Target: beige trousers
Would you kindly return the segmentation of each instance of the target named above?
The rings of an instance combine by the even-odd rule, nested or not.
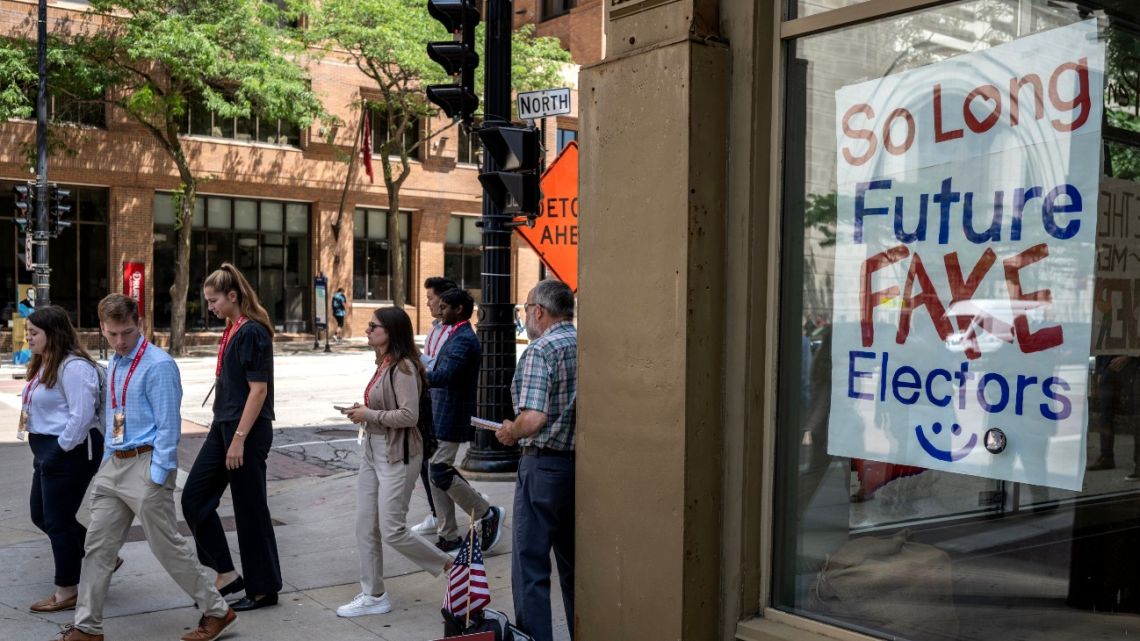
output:
[[[476,520],[482,518],[490,507],[489,503],[464,479],[456,475],[452,479],[449,488],[445,491],[435,487],[434,482],[431,488],[436,509],[439,536],[450,541],[459,537],[459,533],[455,508],[457,504],[469,518],[473,513]],[[442,464],[453,468],[461,443],[441,440],[436,451],[429,462],[433,465]]]
[[[112,456],[103,462],[92,482],[92,496],[90,502],[91,523],[87,531],[75,616],[75,626],[87,634],[102,634],[104,600],[117,557],[133,520],[137,515],[153,554],[171,577],[196,603],[200,611],[212,617],[223,617],[229,608],[205,570],[198,562],[193,548],[177,529],[173,494],[177,472],[170,472],[163,486],[155,485],[150,479],[151,451],[123,460]]]
[[[409,458],[408,464],[387,462],[385,435],[366,434],[358,481],[356,528],[361,567],[361,587],[363,593],[377,597],[385,592],[383,577],[383,542],[387,544],[436,577],[443,571],[444,565],[451,557],[406,527],[406,519],[413,488],[421,466],[422,454]]]

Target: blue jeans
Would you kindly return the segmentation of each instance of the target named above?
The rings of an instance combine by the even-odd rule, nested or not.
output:
[[[550,553],[552,549],[557,563],[567,621],[572,633],[574,617],[573,611],[574,519],[575,484],[573,459],[538,455],[523,455],[520,459],[514,501],[512,578],[514,607],[517,626],[538,641],[553,641],[550,595],[551,566]]]

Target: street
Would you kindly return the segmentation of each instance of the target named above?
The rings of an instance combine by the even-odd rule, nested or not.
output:
[[[339,348],[331,354],[277,355],[275,362],[275,445],[269,459],[269,493],[285,583],[280,606],[241,614],[234,633],[224,638],[283,641],[316,639],[418,641],[443,637],[439,611],[445,579],[427,574],[387,547],[384,573],[393,608],[390,614],[349,619],[337,618],[334,610],[359,592],[354,520],[357,455],[356,430],[331,406],[357,400],[374,367],[372,352]],[[72,616],[72,612],[44,615],[29,613],[26,606],[50,593],[53,569],[49,540],[30,522],[27,499],[31,478],[31,454],[26,444],[15,439],[22,381],[12,378],[18,369],[8,366],[0,367],[0,447],[0,483],[9,489],[0,500],[0,585],[0,639],[49,640]],[[156,563],[136,523],[121,554],[126,564],[113,578],[105,608],[107,641],[145,641],[178,637],[198,621],[191,601]],[[213,380],[214,359],[210,356],[179,359],[183,382],[183,438],[179,448],[179,489],[207,431],[211,412],[201,404]],[[510,583],[510,535],[513,482],[473,481],[473,485],[496,505],[507,506],[506,531],[500,545],[485,558],[492,593],[491,607],[512,614]],[[423,488],[416,486],[411,503],[407,524],[417,524],[429,511]],[[227,495],[220,511],[239,567],[231,508]],[[556,634],[568,640],[556,579],[553,596]],[[88,521],[85,509],[79,520]]]

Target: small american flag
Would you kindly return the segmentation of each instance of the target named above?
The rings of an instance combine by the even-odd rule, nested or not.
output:
[[[467,534],[448,577],[447,591],[443,601],[443,607],[456,617],[472,617],[481,612],[490,602],[490,595],[478,533],[478,525]]]

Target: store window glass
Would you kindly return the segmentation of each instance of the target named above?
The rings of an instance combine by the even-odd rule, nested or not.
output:
[[[387,228],[388,214],[387,210],[357,209],[354,213],[353,295],[355,301],[391,301],[392,273],[390,262],[388,233]],[[400,212],[398,224],[400,235],[399,246],[403,256],[405,276],[405,291],[411,291],[410,264],[410,238],[408,232],[409,212]]]
[[[787,42],[777,441],[772,605],[776,608],[880,638],[1000,641],[1009,638],[1052,639],[1127,638],[1140,633],[1140,547],[1140,356],[1124,329],[1135,317],[1135,289],[1106,292],[1101,269],[1132,250],[1133,238],[1107,244],[1111,231],[1140,212],[1140,144],[1136,53],[1140,53],[1140,6],[1126,2],[1065,3],[1042,0],[981,0],[951,4]],[[976,295],[951,301],[947,250],[922,257],[940,275],[929,288],[946,302],[940,314],[909,294],[929,293],[911,256],[899,273],[900,284],[911,271],[913,288],[884,293],[869,313],[843,295],[838,281],[858,282],[866,265],[845,262],[844,243],[852,243],[854,199],[846,195],[837,129],[844,87],[929,69],[929,85],[950,82],[932,65],[1061,28],[1078,26],[1097,21],[1085,41],[1103,43],[1105,50],[1102,144],[1087,154],[1045,146],[1032,159],[1065,164],[1068,175],[1086,170],[1099,197],[1084,200],[1085,225],[1097,220],[1095,237],[1085,256],[1097,271],[1078,282],[1057,283],[1068,264],[1052,275],[1041,271],[1024,291],[1049,288],[1088,294],[1089,314],[1079,319],[1067,301],[1018,308],[1006,292],[1009,274],[1003,261],[997,289],[983,270],[971,281],[982,250],[961,258],[961,284]],[[1021,334],[1001,330],[1021,317],[1032,330],[1059,325],[1091,337],[1064,353],[1076,364],[1052,373],[1069,381],[1073,407],[1088,407],[1087,432],[1063,438],[1051,434],[1065,405],[1029,399],[1045,382],[1014,378],[1003,383],[984,365],[996,353],[1028,368],[1042,355],[1021,348]],[[982,456],[1008,456],[1010,476],[1052,472],[1054,464],[1084,469],[1075,489],[954,472],[892,461],[890,456],[860,458],[830,454],[843,439],[879,444],[883,434],[901,433],[954,447],[929,446],[945,461],[963,461],[967,434],[975,429]],[[838,360],[832,346],[863,331],[865,340],[886,334],[895,353],[924,349],[949,355],[971,366],[970,394],[942,396],[962,378],[900,374],[903,363]],[[929,207],[927,234],[940,233],[942,194],[919,203],[881,199],[865,184],[864,220],[907,238],[921,233],[915,226],[920,208]],[[1025,432],[989,434],[994,421],[974,420],[974,404],[992,409],[1003,403],[1019,416],[1039,411],[1045,458],[1019,458]],[[936,398],[960,421],[943,425],[909,420],[911,409],[865,410],[861,399],[880,395],[858,381],[865,373],[867,380],[888,381],[881,398]],[[974,199],[973,231],[964,231],[964,212],[948,227],[971,238],[996,218],[994,201],[1011,195],[1013,190]],[[995,170],[1028,180],[1041,166],[995,167],[981,154],[974,166],[954,171],[985,180]],[[1041,226],[1050,214],[1041,205],[1007,217],[991,233],[1011,234],[1015,221]],[[1033,129],[1033,82],[1026,81],[1021,105],[1024,131]],[[943,324],[949,330],[945,339],[919,347],[912,339]],[[830,429],[837,409],[860,427],[841,435]],[[1042,81],[1042,100],[1063,100],[1063,89],[1052,95],[1047,75]],[[903,115],[892,134],[875,129],[876,143],[906,131]],[[920,170],[909,166],[897,173],[896,189]],[[904,314],[912,319],[910,339],[898,332]],[[980,128],[986,109],[974,104],[973,124]],[[885,204],[884,215],[872,219],[871,203]],[[1002,119],[1008,124],[1010,101],[1005,93]],[[884,439],[892,452],[911,446]],[[959,124],[969,117],[958,103],[955,113]],[[824,3],[791,3],[801,11]],[[969,211],[959,199],[952,212]],[[1086,110],[1073,103],[1073,117]]]
[[[66,308],[79,329],[98,329],[97,303],[108,290],[109,258],[107,220],[109,193],[106,189],[60,185],[71,192],[71,211],[68,219],[73,224],[50,243],[51,270],[50,281],[52,302]],[[25,253],[25,236],[19,233],[13,214],[15,207],[13,189],[17,183],[0,181],[0,315],[9,320],[17,302],[17,285],[32,284],[33,272],[29,270]],[[7,330],[6,320],[2,325]]]
[[[223,262],[233,262],[256,287],[260,298],[277,330],[287,332],[307,332],[310,324],[308,293],[311,285],[309,275],[309,206],[305,204],[231,198],[204,194],[196,199],[191,234],[190,281],[187,301],[187,327],[191,330],[218,330],[223,324],[208,312],[202,296],[201,285],[207,275]],[[168,292],[174,280],[176,259],[176,202],[171,194],[159,193],[154,195],[154,311],[156,328],[169,328],[172,309]]]
[[[475,224],[481,219],[476,216],[452,215],[449,221],[445,247],[444,275],[455,282],[462,288],[470,291],[475,300],[481,300],[481,261],[482,255],[480,230]]]

